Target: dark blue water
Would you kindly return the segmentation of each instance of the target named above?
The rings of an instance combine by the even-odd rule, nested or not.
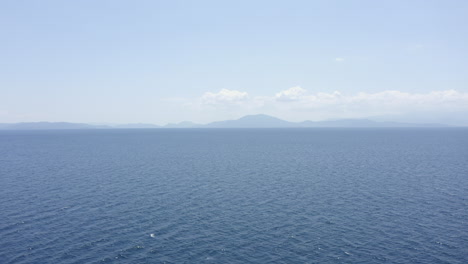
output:
[[[0,131],[0,263],[231,263],[468,263],[468,129],[366,129],[168,130],[26,131]]]

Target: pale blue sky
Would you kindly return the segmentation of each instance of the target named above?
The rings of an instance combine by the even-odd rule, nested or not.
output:
[[[94,1],[12,1],[0,1],[0,122],[44,121],[97,122],[144,122],[161,124],[186,120],[205,122],[239,117],[245,114],[265,113],[292,120],[383,116],[433,121],[454,119],[453,123],[468,123],[468,89],[468,1],[329,1]],[[291,100],[278,100],[280,93],[299,86]],[[380,108],[386,101],[395,103]],[[336,90],[340,96],[332,96]]]

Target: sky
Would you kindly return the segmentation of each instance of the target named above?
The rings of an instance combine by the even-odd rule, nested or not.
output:
[[[428,122],[468,125],[468,1],[442,0],[397,0],[387,1],[363,0],[213,1],[149,1],[89,0],[73,1],[1,0],[0,5],[0,123],[51,121],[94,123],[144,123],[161,124],[189,121],[200,123],[237,118],[251,114],[268,114],[290,121],[360,118],[389,121]]]

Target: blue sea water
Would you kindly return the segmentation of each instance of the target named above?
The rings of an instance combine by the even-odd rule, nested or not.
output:
[[[162,129],[45,131],[0,131],[0,263],[304,263],[468,263],[468,129],[445,128],[441,129]]]

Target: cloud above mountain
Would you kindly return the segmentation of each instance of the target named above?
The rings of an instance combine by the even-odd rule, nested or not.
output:
[[[243,115],[263,113],[273,115],[288,120],[297,121],[309,119],[318,120],[333,118],[360,118],[373,116],[396,115],[406,115],[414,113],[426,113],[430,115],[434,113],[459,113],[468,111],[468,93],[452,90],[443,90],[424,93],[412,93],[396,90],[389,90],[378,92],[361,92],[353,94],[346,94],[339,91],[327,92],[315,91],[311,92],[299,86],[295,86],[269,95],[251,95],[245,91],[223,89],[217,92],[206,92],[200,98],[187,99],[197,106],[197,111],[210,111],[211,118],[215,119],[232,118]]]
[[[300,86],[296,86],[280,92],[275,95],[277,101],[297,101],[300,97],[306,93],[306,90],[300,87]]]
[[[319,92],[314,94],[305,94],[297,98],[297,107],[317,110],[330,107],[340,107],[346,109],[346,111],[362,111],[366,113],[399,113],[407,111],[411,111],[438,110],[443,111],[448,110],[452,111],[457,110],[468,110],[468,93],[464,93],[453,90],[434,91],[427,93],[409,93],[396,90],[389,90],[375,93],[367,93],[363,92],[352,95],[345,95],[337,91],[330,93]]]
[[[244,101],[248,100],[248,93],[235,90],[234,90],[223,89],[216,93],[210,92],[206,92],[201,98],[203,104],[214,105],[233,104],[237,104]]]

